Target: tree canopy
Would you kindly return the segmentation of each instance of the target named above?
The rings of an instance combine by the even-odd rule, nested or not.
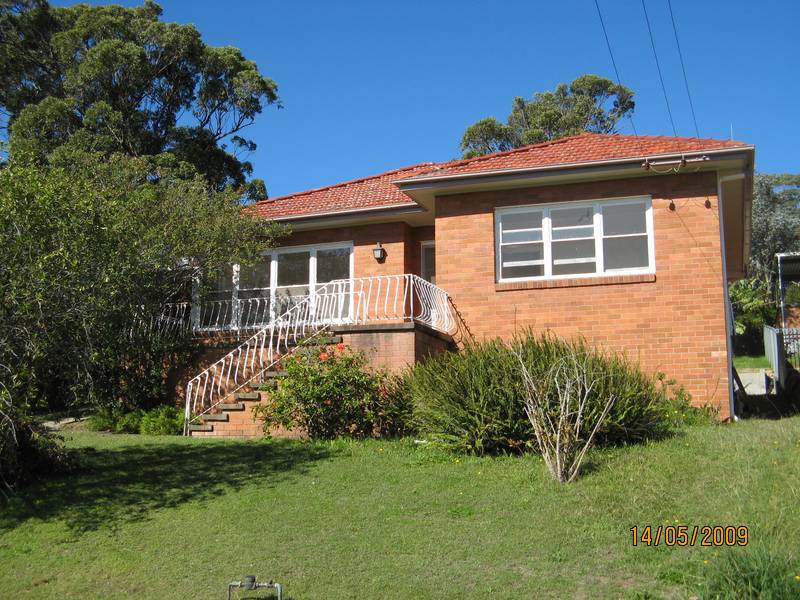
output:
[[[751,248],[748,269],[750,275],[761,277],[772,283],[776,274],[775,254],[782,252],[800,251],[800,174],[757,174],[754,180],[753,191]]]
[[[275,82],[261,74],[255,64],[234,47],[215,47],[205,44],[195,26],[161,22],[162,9],[150,0],[138,7],[76,5],[62,8],[51,7],[45,0],[0,0],[0,107],[10,130],[9,149],[11,156],[56,165],[67,165],[75,154],[90,153],[108,156],[117,153],[138,157],[169,153],[193,166],[217,192],[232,186],[259,196],[265,189],[262,181],[248,181],[254,168],[245,158],[257,145],[241,135],[267,105],[280,105]]]
[[[554,91],[537,92],[531,101],[518,97],[513,100],[511,113],[505,124],[492,117],[483,119],[468,127],[463,136],[460,145],[465,157],[473,157],[555,139],[583,132],[613,133],[619,120],[634,110],[633,91],[610,80],[596,75],[587,74],[579,77],[569,84],[559,84]]]
[[[261,248],[273,246],[284,229],[272,222],[244,214],[236,191],[213,192],[200,174],[187,175],[171,164],[161,164],[148,157],[132,158],[117,153],[108,162],[75,164],[69,169],[15,163],[13,158],[0,172],[0,313],[0,392],[18,411],[30,406],[57,408],[76,403],[120,411],[161,401],[167,392],[162,374],[166,359],[186,344],[187,338],[156,335],[145,325],[164,313],[167,304],[189,300],[193,284],[202,273],[213,273],[229,263],[255,261]],[[152,173],[164,173],[156,180]]]
[[[762,328],[764,324],[773,324],[778,314],[779,300],[777,293],[777,269],[775,255],[779,253],[800,251],[800,174],[759,174],[755,176],[753,184],[752,225],[750,252],[747,264],[748,278],[733,283],[729,288],[738,336],[737,343],[744,353],[762,353]],[[798,290],[794,284],[788,291],[796,297]]]

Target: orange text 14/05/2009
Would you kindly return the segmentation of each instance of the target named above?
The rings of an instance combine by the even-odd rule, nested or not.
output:
[[[633,546],[699,546],[713,547],[728,546],[746,546],[749,541],[749,531],[747,526],[699,526],[677,525],[652,526],[648,525],[641,527],[635,526],[629,529]]]

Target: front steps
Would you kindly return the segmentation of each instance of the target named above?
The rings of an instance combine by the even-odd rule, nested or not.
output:
[[[265,436],[262,419],[254,420],[252,410],[256,406],[269,401],[269,393],[263,389],[257,390],[250,387],[245,387],[225,402],[217,405],[213,412],[202,415],[197,423],[190,424],[188,429],[191,436],[202,437],[237,437],[254,438]],[[276,428],[269,432],[272,437],[291,438],[303,437],[302,432]],[[270,371],[263,374],[265,382],[273,382],[284,376],[285,372],[275,371]],[[269,386],[262,384],[264,388]]]
[[[269,390],[274,389],[280,379],[286,376],[286,372],[279,370],[264,371],[260,376],[262,383],[256,384],[259,389],[250,386],[246,386],[218,405],[211,412],[200,416],[199,420],[190,424],[188,428],[189,435],[199,437],[248,437],[252,438],[265,436],[262,419],[254,420],[252,411],[255,406],[269,401]],[[311,346],[327,346],[342,342],[342,335],[325,335],[304,341]],[[291,438],[304,437],[303,432],[295,430],[286,430],[282,428],[274,428],[269,433],[272,437]],[[298,346],[297,342],[289,341],[287,345],[291,347]]]
[[[264,433],[262,421],[253,419],[252,409],[267,398],[262,398],[261,392],[245,390],[234,395],[233,401],[220,404],[215,408],[219,411],[201,415],[199,423],[193,423],[189,425],[190,436],[205,437],[209,436],[220,437],[262,437]]]

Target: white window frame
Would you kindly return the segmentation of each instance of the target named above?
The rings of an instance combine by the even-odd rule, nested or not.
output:
[[[278,255],[287,254],[309,251],[309,280],[308,285],[312,303],[317,293],[317,253],[321,250],[347,249],[349,253],[349,279],[352,280],[354,276],[354,254],[352,241],[346,242],[322,243],[318,244],[294,246],[287,246],[263,251],[262,255],[271,257],[270,278],[270,302],[271,318],[274,319],[279,316],[275,311],[276,301],[276,294],[278,286]],[[342,319],[336,319],[335,322],[352,320],[353,306],[353,289],[350,293],[349,314]]]
[[[582,201],[573,201],[495,208],[495,238],[494,242],[496,278],[497,283],[513,282],[587,278],[597,278],[633,274],[655,274],[655,251],[652,204],[652,196],[634,196]],[[552,275],[552,263],[551,256],[552,248],[550,211],[556,209],[588,207],[593,209],[593,227],[594,231],[596,272],[556,275]],[[645,219],[648,250],[648,263],[645,267],[605,270],[603,262],[603,207],[631,203],[645,203]],[[544,274],[540,276],[508,278],[502,278],[501,247],[514,244],[502,244],[502,219],[504,215],[534,212],[542,212],[542,234]],[[631,237],[644,235],[642,234],[630,234]],[[573,263],[578,263],[581,259],[574,259]],[[605,236],[611,238],[628,236],[624,236]]]
[[[269,297],[270,301],[270,318],[274,319],[278,316],[275,312],[278,275],[278,255],[302,252],[309,252],[309,295],[313,298],[317,293],[317,251],[344,249],[349,250],[349,278],[352,282],[354,275],[354,245],[352,241],[325,243],[307,245],[287,246],[260,251],[261,256],[269,257],[270,265]],[[239,297],[240,264],[232,264],[232,287],[231,298],[233,310],[233,315],[231,325],[222,329],[238,330],[240,325],[239,305],[237,301]],[[353,303],[353,291],[351,285],[349,309],[349,314],[340,319],[334,320],[345,322],[352,319]],[[200,329],[200,314],[198,310],[193,317],[196,328]],[[199,298],[195,293],[194,304],[198,304]],[[219,328],[213,327],[205,327],[204,330],[214,330]]]

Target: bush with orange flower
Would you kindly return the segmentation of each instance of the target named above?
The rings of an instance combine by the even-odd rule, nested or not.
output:
[[[407,432],[407,425],[411,420],[411,404],[402,379],[382,371],[369,368],[366,355],[340,343],[332,346],[301,346],[282,360],[282,368],[287,374],[272,391],[270,401],[257,407],[257,415],[264,419],[265,432],[276,425],[287,428],[302,428],[311,438],[328,439],[339,437],[360,437],[401,435]]]

